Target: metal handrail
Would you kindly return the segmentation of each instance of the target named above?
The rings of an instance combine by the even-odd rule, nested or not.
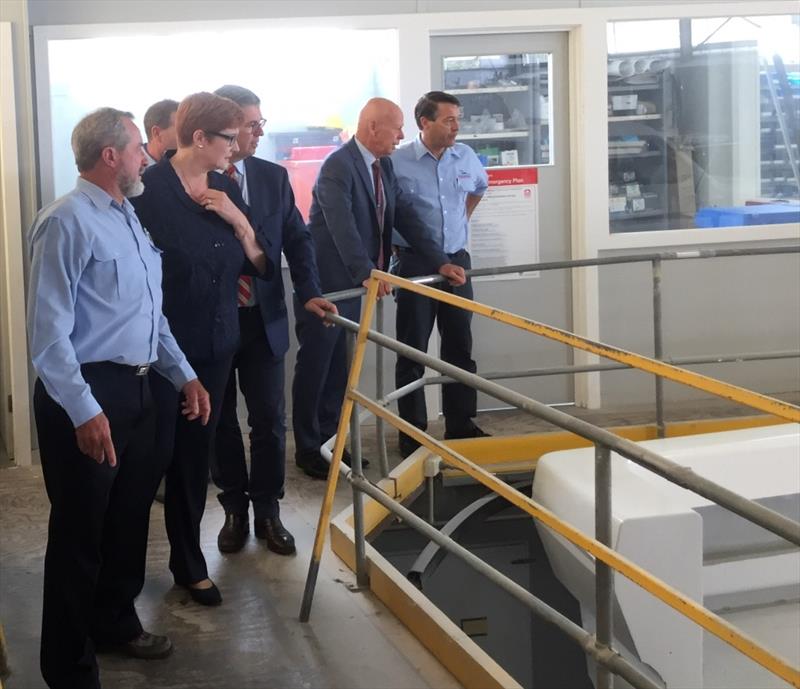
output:
[[[449,377],[582,437],[606,447],[673,483],[681,487],[694,492],[800,547],[800,524],[761,504],[748,499],[637,443],[493,382],[484,379],[479,375],[464,370],[378,332],[366,329],[366,338],[382,347],[391,349],[401,356],[412,359]],[[335,316],[331,319],[339,325],[353,330],[360,329],[359,324],[339,316]],[[780,402],[787,407],[800,417],[800,407]],[[700,376],[689,371],[684,371],[687,376]],[[385,407],[373,402],[375,406]]]
[[[681,365],[763,360],[800,357],[800,352],[769,352],[734,355],[709,355],[701,357],[663,358],[663,349],[661,295],[661,261],[673,261],[715,258],[793,254],[800,253],[800,245],[774,247],[757,247],[741,249],[709,249],[654,252],[583,259],[576,259],[467,270],[469,277],[496,276],[553,270],[650,262],[652,267],[653,309],[653,334],[655,358],[672,364]],[[496,372],[481,375],[489,379],[507,379],[548,375],[585,373],[618,370],[632,368],[627,364],[566,366],[549,369],[534,369],[530,371]],[[662,377],[655,375],[655,421],[658,438],[665,436],[663,383]],[[385,478],[388,474],[388,463],[383,421],[377,420],[376,429],[380,469]],[[362,287],[325,294],[329,300],[335,301],[362,296],[366,290]],[[383,395],[383,381],[382,350],[378,349],[376,357],[376,396],[380,399]],[[411,282],[430,285],[441,283],[446,279],[438,274],[413,278]],[[377,331],[383,332],[383,303],[379,301],[377,309]],[[424,378],[419,386],[450,382],[439,378]],[[419,388],[406,386],[404,394]]]
[[[358,414],[352,414],[355,402],[393,425],[596,557],[598,625],[594,643],[607,648],[611,641],[613,581],[609,567],[621,573],[700,625],[774,673],[800,687],[800,671],[762,647],[717,616],[614,552],[610,547],[610,449],[614,450],[676,484],[694,491],[796,544],[800,544],[800,525],[734,493],[636,444],[446,363],[370,330],[379,283],[383,281],[548,337],[721,396],[794,420],[800,420],[800,408],[694,373],[547,326],[378,271],[372,271],[360,326],[336,316],[331,319],[351,329],[358,328],[358,336],[333,452],[333,458],[325,497],[322,507],[300,615],[301,621],[308,619],[345,441],[346,424],[351,423],[355,442],[358,431]],[[598,540],[589,538],[481,468],[475,465],[357,391],[367,338],[451,377],[588,438],[596,443],[596,525]],[[366,580],[363,519],[354,506],[357,568],[360,582]],[[360,440],[353,445],[353,473],[361,480]],[[598,683],[606,687],[610,681],[606,672],[598,673]],[[618,674],[600,654],[597,659],[601,665]],[[652,685],[636,681],[636,686]]]

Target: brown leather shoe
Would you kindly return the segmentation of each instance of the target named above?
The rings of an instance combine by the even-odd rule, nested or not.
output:
[[[265,540],[268,548],[274,552],[283,555],[290,555],[296,552],[295,542],[293,537],[283,525],[278,516],[272,518],[254,519],[254,528],[255,536],[260,539]]]
[[[224,553],[234,553],[240,551],[243,547],[247,539],[249,532],[249,517],[248,513],[242,514],[226,513],[225,522],[218,535],[218,549]]]

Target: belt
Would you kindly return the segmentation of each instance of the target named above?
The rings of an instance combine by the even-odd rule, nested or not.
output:
[[[412,248],[398,245],[394,245],[393,248],[397,255],[402,254],[410,254],[412,255],[416,253]],[[453,258],[466,253],[466,249],[462,249],[457,252],[445,254],[449,257]]]
[[[100,361],[96,362],[88,362],[81,365],[83,367],[111,367],[140,377],[148,374],[151,366],[150,364],[145,364],[131,365],[108,361]]]

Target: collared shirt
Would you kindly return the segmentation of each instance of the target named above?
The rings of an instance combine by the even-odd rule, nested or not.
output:
[[[244,159],[232,163],[237,173],[235,180],[239,186],[244,201],[249,207],[249,195],[246,182],[246,169],[244,163]]]
[[[146,167],[150,167],[158,163],[156,159],[152,157],[146,145],[143,145],[142,149],[147,159]]]
[[[468,145],[457,143],[447,148],[438,161],[430,152],[419,136],[412,141],[402,145],[392,154],[392,163],[402,190],[410,196],[416,209],[445,253],[453,254],[468,246],[468,220],[466,210],[466,196],[482,196],[488,186],[488,176],[474,151]],[[401,246],[409,246],[396,231],[392,241]]]
[[[80,364],[105,360],[128,365],[152,364],[178,388],[197,377],[177,344],[161,311],[161,254],[143,230],[128,199],[120,204],[101,188],[80,177],[75,189],[40,211],[28,236],[31,270],[28,311],[28,327],[33,365],[50,396],[63,407],[76,427],[103,411],[80,373]]]
[[[355,136],[354,139],[363,159],[369,176],[372,182],[373,199],[375,194],[374,181],[374,177],[372,169],[372,164],[377,159]]]

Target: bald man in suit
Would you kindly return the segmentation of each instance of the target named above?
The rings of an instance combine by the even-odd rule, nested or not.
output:
[[[322,290],[328,292],[364,286],[373,268],[387,270],[391,250],[392,228],[396,229],[419,254],[430,273],[440,273],[454,285],[465,284],[464,268],[453,264],[434,241],[408,197],[399,186],[389,157],[403,136],[403,114],[398,105],[384,98],[372,98],[361,110],[355,137],[330,155],[323,164],[313,190],[309,226],[314,242]],[[297,466],[315,478],[326,478],[329,464],[320,456],[320,446],[335,433],[345,388],[348,365],[344,332],[337,328],[326,329],[321,322],[295,306],[296,331],[300,345],[297,357],[293,387],[293,423]],[[359,321],[361,300],[354,298],[337,303],[341,316]],[[390,292],[388,285],[382,282],[379,298]]]

